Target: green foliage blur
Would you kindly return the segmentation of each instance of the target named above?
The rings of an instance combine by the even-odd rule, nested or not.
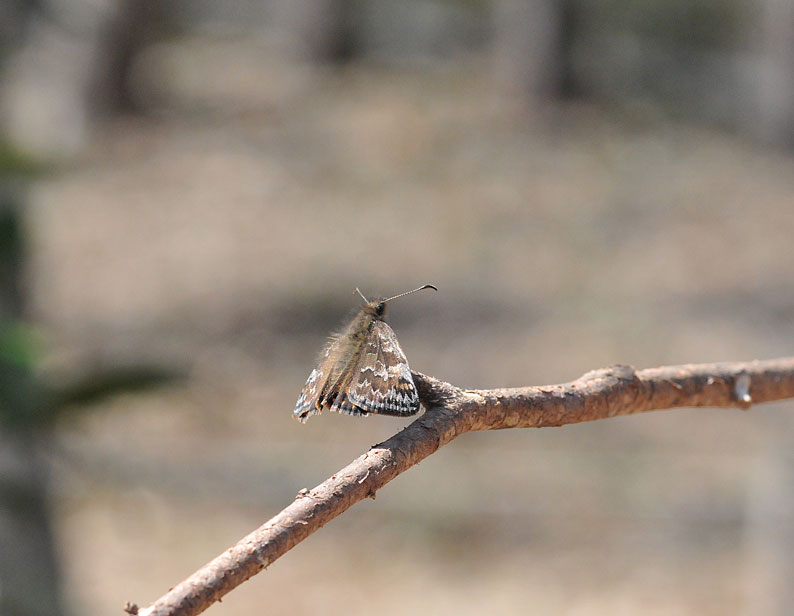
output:
[[[14,429],[31,429],[54,419],[65,409],[74,408],[79,404],[91,403],[122,392],[144,389],[170,382],[180,376],[176,371],[158,366],[142,365],[101,367],[56,388],[42,381],[36,372],[45,346],[43,334],[26,320],[23,281],[23,265],[26,249],[26,231],[24,223],[24,185],[26,181],[40,175],[45,168],[36,161],[21,154],[0,142],[0,425]]]
[[[27,427],[39,422],[46,406],[42,388],[35,375],[35,366],[36,350],[38,345],[37,336],[34,330],[20,321],[5,319],[0,323],[0,422],[7,427]]]
[[[0,146],[0,174],[5,180],[1,187],[0,200],[0,422],[5,426],[22,427],[38,422],[44,407],[42,391],[35,376],[35,369],[40,341],[36,331],[23,321],[23,306],[21,284],[21,267],[24,250],[23,233],[17,200],[18,191],[7,178],[17,176],[19,172],[26,174],[32,171],[33,165]]]

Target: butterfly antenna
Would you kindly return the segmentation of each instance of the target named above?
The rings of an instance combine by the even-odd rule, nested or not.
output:
[[[357,286],[354,292],[359,294],[361,296],[365,303],[369,303],[369,301],[361,292]]]
[[[425,284],[425,285],[413,290],[405,292],[383,300],[385,302],[387,302],[400,297],[425,289],[430,288],[437,291],[439,289],[433,285],[429,284]]]

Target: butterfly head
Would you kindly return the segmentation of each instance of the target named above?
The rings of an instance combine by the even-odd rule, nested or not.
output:
[[[383,319],[385,316],[387,302],[400,297],[428,288],[436,290],[438,289],[433,285],[428,284],[410,291],[387,298],[377,298],[373,300],[368,300],[357,287],[354,291],[359,294],[365,302],[365,305],[363,311],[371,315],[377,319]]]
[[[377,298],[367,302],[364,307],[364,311],[372,316],[377,319],[382,319],[385,317],[386,309],[386,300],[382,298]]]

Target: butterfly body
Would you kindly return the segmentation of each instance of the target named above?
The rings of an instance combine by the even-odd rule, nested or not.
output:
[[[292,415],[303,423],[311,416],[327,409],[333,411],[353,415],[365,416],[371,413],[401,416],[413,415],[419,410],[419,399],[407,360],[394,332],[385,321],[386,299],[379,298],[366,303],[343,331],[332,336],[322,354],[317,366],[310,375],[297,401]]]

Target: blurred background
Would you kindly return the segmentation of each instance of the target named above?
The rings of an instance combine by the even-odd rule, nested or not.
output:
[[[295,400],[328,334],[360,305],[355,286],[368,295],[395,294],[428,282],[440,288],[394,302],[389,317],[413,368],[466,388],[558,383],[616,362],[644,366],[791,356],[794,321],[794,7],[775,0],[632,2],[576,0],[229,0],[223,3],[176,0],[3,0],[0,14],[0,614],[15,615],[119,614],[126,600],[146,605],[251,530],[409,420],[322,415],[301,426],[290,417]],[[790,614],[794,608],[794,481],[792,401],[750,410],[679,410],[554,429],[470,434],[462,437],[342,516],[208,611],[220,614],[384,614]]]

